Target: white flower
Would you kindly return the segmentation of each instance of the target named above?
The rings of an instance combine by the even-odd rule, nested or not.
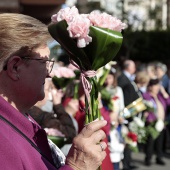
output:
[[[130,143],[132,145],[130,146],[136,147],[137,146],[137,142],[134,141]]]
[[[133,121],[129,123],[129,129],[133,132],[137,132],[138,128],[136,123]]]
[[[104,68],[108,70],[111,70],[113,64],[114,65],[118,62],[114,61],[111,61],[105,65]]]
[[[159,119],[156,123],[155,125],[155,129],[159,132],[161,132],[162,131],[164,127],[164,123],[163,120]]]
[[[101,69],[100,67],[97,71],[97,74],[96,74],[98,81],[100,78],[101,77],[102,77],[104,73],[104,70],[102,66]]]
[[[144,122],[138,117],[134,117],[134,122],[140,127],[144,127]]]
[[[121,131],[122,135],[125,136],[127,135],[129,131],[127,127],[123,125],[122,124]]]

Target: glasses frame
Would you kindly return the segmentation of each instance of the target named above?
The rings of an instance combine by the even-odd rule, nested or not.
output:
[[[48,74],[50,74],[53,68],[54,64],[55,61],[50,59],[42,59],[38,58],[24,57],[20,57],[23,59],[33,60],[42,61],[45,63],[46,62],[53,63],[51,65],[51,69],[50,67],[46,68],[48,69]],[[49,64],[49,66],[50,66],[50,65]]]
[[[42,59],[38,58],[24,57],[20,57],[21,59],[32,60],[43,61],[44,63],[47,62],[52,63],[51,66],[52,67],[49,67],[47,68],[48,72],[48,74],[50,74],[53,68],[55,60],[51,59],[53,60],[49,59]],[[5,66],[4,64],[3,70],[7,70],[7,62]],[[49,65],[49,66],[50,66],[50,65]]]

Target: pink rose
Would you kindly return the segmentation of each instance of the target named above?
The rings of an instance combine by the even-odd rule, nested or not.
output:
[[[92,23],[92,25],[100,27],[106,28],[117,31],[122,32],[120,31],[126,27],[126,24],[121,22],[122,21],[106,13],[99,13],[98,11],[94,11],[89,14],[89,18]]]
[[[89,33],[89,28],[91,24],[89,18],[88,20],[87,15],[79,15],[77,16],[76,16],[72,22],[68,23],[68,27],[67,29],[69,33],[69,36],[72,38],[77,38],[77,46],[81,48],[82,48],[89,44],[92,40],[92,38],[88,35]]]
[[[65,136],[62,132],[57,129],[51,128],[44,128],[45,132],[46,130],[47,135],[56,136],[65,137]]]
[[[76,70],[80,70],[72,64],[70,63],[68,66],[68,68],[74,71]]]
[[[61,77],[66,78],[70,78],[75,77],[75,75],[74,71],[66,67],[60,67],[56,68],[53,72],[53,76],[55,76],[59,78],[63,78]]]
[[[74,6],[71,8],[67,7],[67,8],[62,9],[56,14],[51,17],[52,21],[54,22],[58,22],[63,20],[67,20],[66,21],[68,25],[67,29],[69,33],[69,36],[74,39],[77,39],[77,46],[80,48],[86,47],[91,41],[92,43],[92,37],[89,36],[90,28],[90,26],[96,26],[113,30],[121,32],[122,29],[126,28],[126,24],[121,22],[120,20],[106,13],[101,13],[97,11],[94,11],[89,14],[79,14],[78,9]]]
[[[62,9],[56,14],[52,15],[51,20],[53,21],[51,22],[56,22],[56,23],[60,21],[65,20],[67,21],[67,23],[72,21],[75,16],[79,15],[78,9],[74,6],[71,8],[67,7],[63,9]]]

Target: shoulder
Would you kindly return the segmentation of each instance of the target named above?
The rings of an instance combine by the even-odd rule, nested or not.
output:
[[[151,95],[147,92],[145,93],[142,94],[142,95],[144,99],[151,99]]]
[[[1,151],[0,158],[0,164],[2,169],[9,170],[13,169],[14,170],[19,170],[24,169],[21,157],[21,154],[19,154],[17,148],[12,144],[18,141],[13,141],[12,137],[11,136],[11,140],[7,139],[6,135],[4,133],[0,133],[1,137],[0,146],[0,153]]]
[[[122,88],[119,86],[117,86],[117,91],[120,92],[118,93],[123,92]]]
[[[125,74],[123,73],[118,77],[117,81],[118,79],[118,83],[122,82],[123,83],[128,82],[126,81],[130,81],[129,80]]]
[[[118,77],[119,80],[125,78],[126,78],[125,74],[123,73],[121,73]]]

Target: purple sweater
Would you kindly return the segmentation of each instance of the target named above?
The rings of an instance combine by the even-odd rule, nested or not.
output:
[[[8,170],[39,170],[37,169],[44,170],[56,170],[56,168],[39,153],[36,149],[32,147],[30,143],[12,128],[6,123],[4,121],[0,120],[0,165],[1,169]],[[19,112],[12,106],[1,97],[0,98],[0,114],[14,125],[28,137],[34,144],[39,147],[52,163],[52,160],[51,151],[48,144],[47,137],[45,131],[29,116],[28,116],[32,121],[28,120],[24,115]],[[73,169],[66,165],[59,169],[62,170],[71,170]]]
[[[158,93],[158,98],[161,103],[163,106],[165,112],[166,114],[167,106],[170,106],[170,97],[166,99],[163,97],[161,93]],[[156,103],[154,99],[150,94],[151,93],[147,92],[143,94],[144,101],[145,100],[150,101],[154,104],[152,105],[156,105]],[[157,118],[154,112],[149,112],[149,114],[147,118],[147,121],[150,122],[151,122],[157,119]]]

